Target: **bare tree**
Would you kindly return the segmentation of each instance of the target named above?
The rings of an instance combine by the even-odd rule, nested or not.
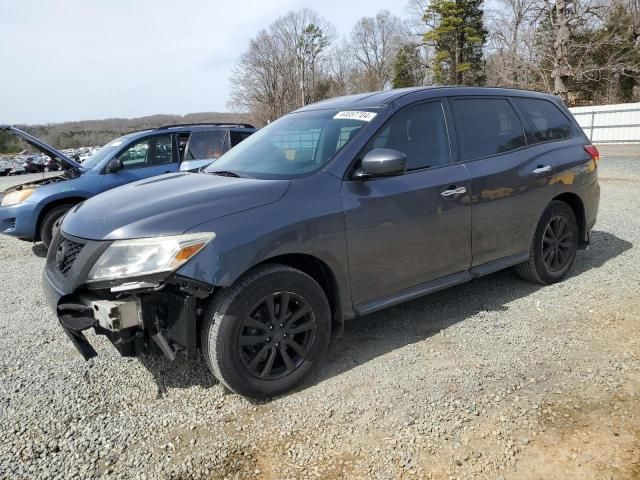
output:
[[[535,82],[536,73],[532,65],[532,50],[535,31],[532,27],[540,10],[538,5],[530,0],[499,0],[495,9],[487,12],[489,30],[487,67],[488,83],[492,85],[519,88],[528,88]]]
[[[550,0],[547,0],[548,10],[551,16],[551,21],[555,28],[555,36],[553,44],[553,67],[552,74],[554,82],[554,93],[562,98],[565,102],[568,101],[568,82],[573,75],[572,69],[569,59],[569,49],[571,38],[570,22],[572,18],[572,7],[573,2],[570,0],[555,0],[555,5],[551,4]]]
[[[393,62],[397,49],[401,46],[404,36],[403,25],[399,18],[384,9],[374,17],[364,17],[357,23],[352,32],[350,45],[352,50],[356,72],[357,82],[356,90],[367,91],[381,90],[389,86],[393,73]]]
[[[231,108],[252,112],[258,123],[267,123],[298,107],[320,99],[327,95],[327,88],[330,65],[330,47],[336,35],[334,27],[311,10],[305,9],[289,13],[279,18],[266,30],[260,31],[256,37],[250,41],[248,49],[240,58],[231,75],[233,90],[230,103]]]
[[[351,56],[351,51],[349,43],[343,39],[342,44],[334,48],[331,54],[329,66],[329,72],[331,84],[330,96],[335,96],[346,95],[354,92],[352,85],[352,77],[354,69],[353,59]]]
[[[295,59],[296,69],[294,73],[300,91],[299,106],[318,100],[316,88],[319,74],[329,63],[329,48],[335,40],[336,36],[335,28],[315,12],[309,9],[304,9],[290,12],[276,20],[270,29],[279,40],[286,55]]]

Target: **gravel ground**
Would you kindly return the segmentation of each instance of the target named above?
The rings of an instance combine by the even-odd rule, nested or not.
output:
[[[319,375],[301,390],[270,402],[256,403],[225,391],[198,360],[177,361],[124,359],[101,337],[90,336],[101,355],[85,363],[60,330],[41,293],[38,279],[44,262],[42,247],[4,237],[0,238],[0,434],[0,478],[320,478],[327,479],[350,478],[540,478],[638,478],[640,474],[640,254],[640,158],[613,156],[601,160],[602,203],[591,249],[580,253],[569,280],[544,288],[520,280],[506,271],[347,323],[343,337],[334,339]]]

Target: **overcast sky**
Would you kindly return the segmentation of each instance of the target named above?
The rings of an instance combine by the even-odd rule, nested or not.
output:
[[[406,16],[407,0],[163,0],[0,0],[0,123],[43,123],[73,120],[139,116],[160,113],[182,114],[203,111],[226,111],[229,94],[229,73],[239,55],[245,50],[251,37],[289,10],[309,7],[334,24],[340,34],[348,34],[360,16],[372,16],[384,7],[402,18]]]

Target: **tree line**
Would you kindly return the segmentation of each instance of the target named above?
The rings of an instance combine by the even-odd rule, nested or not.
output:
[[[558,94],[569,106],[636,101],[640,96],[640,0],[495,0],[496,8],[486,9],[482,0],[410,0],[404,19],[384,9],[373,17],[362,17],[347,36],[339,38],[333,25],[313,10],[305,9],[288,12],[252,38],[231,74],[232,92],[229,107],[248,113],[258,124],[265,124],[300,106],[334,96],[392,88],[428,85],[483,85],[529,89]]]
[[[569,106],[640,101],[640,0],[494,0],[488,10],[482,0],[410,0],[403,18],[386,10],[359,19],[347,36],[339,36],[334,26],[313,10],[305,9],[289,12],[255,35],[231,72],[231,93],[229,108],[240,113],[202,113],[185,115],[157,115],[132,119],[112,119],[29,126],[22,128],[61,149],[92,145],[101,145],[122,134],[165,124],[216,121],[251,121],[260,127],[301,106],[335,96],[393,88],[428,85],[484,85],[528,89],[558,94]],[[23,148],[13,136],[0,132],[0,153],[17,151]]]

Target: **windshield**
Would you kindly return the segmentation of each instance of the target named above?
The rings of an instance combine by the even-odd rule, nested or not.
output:
[[[222,156],[205,170],[205,172],[230,172],[234,174],[256,178],[293,178],[303,176],[318,170],[328,163],[335,153],[347,144],[364,125],[376,116],[375,111],[360,111],[322,110],[295,113],[284,116],[251,136]]]
[[[126,137],[120,137],[113,140],[104,146],[99,149],[92,155],[85,160],[82,164],[82,168],[90,169],[101,163],[109,154],[118,149],[125,143]]]

